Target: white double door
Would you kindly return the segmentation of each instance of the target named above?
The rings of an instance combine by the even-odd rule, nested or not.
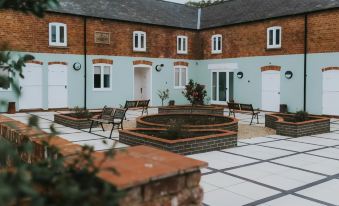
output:
[[[212,96],[211,103],[214,104],[225,104],[232,99],[233,99],[233,84],[234,72],[223,70],[217,70],[213,71],[212,69],[211,74]]]
[[[67,86],[68,78],[68,69],[66,65],[59,64],[55,64],[53,65],[49,65],[48,68],[48,108],[67,108],[68,106],[68,84]]]
[[[23,69],[22,73],[23,73],[24,78],[20,78],[19,83],[20,85],[21,95],[19,99],[19,108],[20,110],[31,109],[42,109],[43,107],[43,97],[42,99],[43,93],[42,83],[43,77],[43,70],[41,65],[39,64],[32,64],[28,63]]]
[[[262,72],[262,110],[266,111],[270,111],[277,112],[280,110],[280,71],[266,71]]]
[[[324,71],[323,74],[323,95],[322,99],[323,103],[323,114],[328,115],[339,115],[339,71],[337,70],[331,70],[329,71]]]

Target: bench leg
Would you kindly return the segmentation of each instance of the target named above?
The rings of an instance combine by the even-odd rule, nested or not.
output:
[[[257,114],[257,124],[261,124],[259,122],[259,116],[258,118],[259,114]]]
[[[250,124],[251,126],[254,118],[254,115],[252,115],[252,118]]]
[[[123,120],[120,125],[122,130],[123,130]]]
[[[105,130],[103,126],[103,123],[101,123],[101,127],[104,132],[105,132]]]
[[[94,123],[93,119],[91,122],[91,124],[90,128],[89,133],[91,133],[92,127]]]
[[[110,140],[112,138],[112,134],[114,129],[114,126],[116,125],[112,124],[112,127],[109,138]]]

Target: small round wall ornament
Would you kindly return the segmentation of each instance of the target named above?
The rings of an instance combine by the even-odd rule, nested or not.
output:
[[[77,62],[73,64],[73,68],[75,71],[79,71],[81,68],[81,64],[78,62]]]

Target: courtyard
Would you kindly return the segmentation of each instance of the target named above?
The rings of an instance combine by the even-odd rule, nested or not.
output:
[[[208,162],[208,168],[202,169],[201,186],[204,192],[203,202],[205,206],[248,205],[280,206],[285,205],[311,206],[324,205],[330,206],[339,205],[337,190],[339,186],[339,119],[331,119],[331,133],[294,138],[271,134],[263,136],[239,138],[238,147],[224,150],[188,155],[191,158]],[[88,129],[79,130],[55,124],[59,136],[76,144],[93,146],[96,151],[104,151],[114,147],[119,150],[130,146],[119,142],[119,132],[114,130],[112,139],[107,139],[110,130],[103,132],[100,127],[93,129],[93,133],[88,133]],[[3,115],[26,124],[30,115],[39,117],[40,126],[45,132],[49,132],[49,128],[54,120],[54,113],[67,113],[65,110],[55,112],[36,112],[9,114]],[[265,119],[264,114],[259,115],[259,125],[248,126],[251,120],[251,116],[246,114],[236,114],[239,121],[240,134],[243,128],[263,131]],[[127,114],[126,127],[135,127],[134,121],[140,114],[141,110],[130,110]],[[157,114],[157,108],[150,108],[149,114]],[[225,109],[225,115],[229,112]]]

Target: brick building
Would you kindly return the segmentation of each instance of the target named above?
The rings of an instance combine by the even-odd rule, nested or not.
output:
[[[13,11],[0,11],[0,41],[8,43],[14,56],[30,53],[37,59],[24,67],[25,80],[18,80],[24,95],[18,99],[11,88],[0,88],[0,97],[9,101],[16,101],[18,109],[45,109],[84,106],[91,108],[100,108],[106,105],[117,106],[127,99],[151,99],[152,105],[159,105],[161,101],[157,96],[157,90],[170,89],[170,99],[174,99],[178,104],[187,103],[181,93],[189,78],[205,84],[212,104],[224,104],[230,100],[251,104],[264,110],[277,111],[280,104],[287,104],[290,111],[294,112],[306,108],[309,113],[339,115],[339,24],[339,0],[234,0],[201,9],[159,0],[101,0],[94,3],[89,0],[60,0],[60,7],[50,11],[41,19]],[[1,75],[8,75],[4,71],[0,71]]]

